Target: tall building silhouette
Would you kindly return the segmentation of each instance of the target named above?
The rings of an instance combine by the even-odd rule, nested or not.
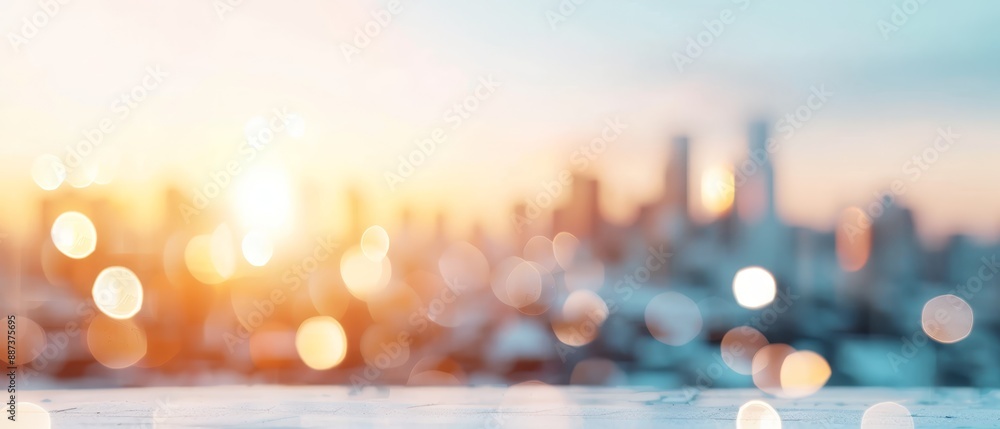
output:
[[[680,135],[673,138],[672,145],[672,151],[668,165],[667,174],[667,192],[670,204],[674,204],[682,209],[682,213],[687,214],[689,209],[689,170],[690,159],[689,152],[689,138],[685,135]]]

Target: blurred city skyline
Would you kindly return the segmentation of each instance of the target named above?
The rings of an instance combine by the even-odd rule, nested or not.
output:
[[[106,117],[116,121],[100,145],[118,165],[114,181],[83,192],[112,194],[122,201],[148,202],[145,190],[175,185],[187,195],[210,180],[210,174],[240,155],[248,122],[284,107],[303,118],[302,137],[279,136],[253,163],[287,173],[293,182],[317,183],[321,192],[340,195],[354,187],[370,197],[374,212],[395,215],[406,205],[430,221],[443,211],[465,232],[478,220],[504,229],[510,206],[535,195],[564,168],[572,168],[571,153],[600,134],[607,119],[618,118],[629,128],[582,173],[602,180],[602,207],[610,221],[629,224],[642,206],[663,192],[661,176],[669,159],[666,142],[679,133],[691,136],[691,191],[697,193],[704,172],[734,164],[746,155],[745,123],[761,116],[776,122],[808,100],[813,88],[824,87],[834,95],[775,152],[777,213],[790,223],[829,230],[845,207],[867,205],[895,179],[909,179],[905,164],[932,144],[940,127],[960,134],[959,142],[908,187],[899,203],[914,209],[919,232],[936,238],[963,232],[988,241],[1000,236],[1000,200],[986,199],[1000,173],[983,160],[1000,154],[1000,130],[990,119],[997,114],[998,59],[985,54],[1000,36],[989,29],[992,2],[972,2],[944,7],[925,3],[894,31],[883,34],[879,21],[892,22],[901,2],[876,2],[849,5],[743,1],[690,5],[626,4],[589,0],[553,20],[563,2],[488,2],[483,5],[424,3],[418,8],[406,3],[356,56],[345,55],[345,45],[389,3],[363,1],[332,5],[312,1],[289,5],[243,3],[230,9],[200,2],[180,2],[151,9],[116,1],[64,5],[24,45],[11,41],[40,6],[28,0],[3,5],[0,27],[8,36],[0,70],[0,155],[6,164],[0,173],[7,191],[0,200],[19,209],[0,215],[15,226],[35,218],[20,202],[40,196],[29,179],[32,162],[45,152],[61,157]],[[384,176],[437,127],[445,127],[448,139],[393,193]],[[490,77],[503,84],[453,131],[445,117],[451,105],[474,93],[482,78]],[[674,58],[727,9],[736,17],[680,72]],[[114,100],[144,80],[149,68],[161,68],[166,77],[120,121]],[[692,209],[705,220],[711,213],[696,204]]]

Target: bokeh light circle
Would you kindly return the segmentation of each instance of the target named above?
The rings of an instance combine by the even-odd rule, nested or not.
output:
[[[90,255],[96,249],[97,235],[95,227],[89,218],[82,213],[71,211],[62,214],[56,218],[51,229],[51,238],[57,249],[66,256],[75,259],[81,259]]]
[[[780,429],[782,425],[780,416],[774,408],[769,404],[765,402],[757,400],[751,400],[740,407],[737,415],[736,424],[737,429]]]
[[[346,356],[347,350],[347,339],[345,331],[338,321],[328,316],[316,316],[303,321],[296,332],[295,341],[295,346],[301,360],[309,367],[316,370],[324,370],[332,368],[340,364]]]
[[[894,402],[881,402],[870,407],[863,413],[861,424],[861,429],[913,429],[915,426],[911,413],[905,406]]]
[[[376,225],[370,227],[363,233],[360,244],[364,255],[373,261],[379,262],[385,257],[389,249],[390,243],[389,237],[385,229],[380,226]]]
[[[699,335],[702,329],[703,321],[700,310],[694,301],[682,294],[674,292],[666,292],[653,298],[647,305],[645,311],[645,319],[646,325],[653,337],[662,343],[674,346],[681,346],[691,341]]]
[[[143,287],[137,275],[128,268],[116,266],[106,268],[100,272],[94,282],[92,293],[95,304],[102,313],[114,319],[127,319],[132,317],[140,311],[143,303]]]
[[[602,298],[592,291],[584,290],[579,290],[571,293],[564,302],[561,313],[553,319],[552,326],[557,339],[567,345],[575,347],[586,345],[596,339],[600,332],[600,328],[609,315],[609,308]]]
[[[967,302],[955,295],[945,294],[934,298],[928,301],[923,308],[921,316],[922,327],[927,336],[936,341],[947,344],[955,343],[964,339],[971,333],[974,322],[974,315],[972,309]]]
[[[140,361],[146,354],[148,345],[145,331],[131,319],[113,319],[99,314],[91,323],[87,330],[86,343],[92,355],[101,364],[112,369],[122,369],[133,365]]]
[[[31,173],[34,182],[42,189],[48,191],[56,189],[66,180],[67,173],[66,168],[62,161],[56,156],[49,154],[44,154],[36,158],[32,166]]]
[[[817,392],[824,386],[831,376],[831,369],[824,357],[812,351],[797,351],[787,356],[782,363],[779,377],[782,390],[782,395],[786,397],[799,398],[811,395]]]
[[[723,360],[733,371],[743,375],[752,375],[752,360],[754,356],[760,349],[769,344],[765,336],[757,330],[748,326],[739,326],[728,331],[721,340],[720,349]]]
[[[766,269],[759,267],[748,267],[738,271],[734,277],[733,284],[733,292],[737,302],[740,306],[750,309],[759,309],[773,302],[776,295],[777,289],[775,279]]]
[[[4,418],[0,424],[0,428],[9,429],[51,429],[52,426],[51,417],[47,410],[36,404],[22,400],[18,400],[16,404],[16,421],[12,421]]]
[[[362,300],[366,300],[373,295],[382,291],[388,284],[391,277],[391,266],[389,258],[384,258],[379,261],[373,261],[364,254],[359,246],[354,246],[346,251],[342,256],[340,265],[342,278],[347,289],[355,297]]]

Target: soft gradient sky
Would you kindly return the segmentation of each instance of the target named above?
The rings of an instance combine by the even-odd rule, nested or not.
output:
[[[1000,33],[994,21],[1000,14],[1000,2],[927,2],[886,41],[876,23],[890,19],[897,1],[753,1],[742,11],[743,2],[586,1],[553,30],[545,14],[561,4],[555,0],[418,1],[404,3],[402,12],[350,63],[340,50],[385,2],[358,0],[244,1],[220,20],[212,0],[145,1],[97,0],[67,4],[18,51],[8,43],[0,48],[0,178],[11,205],[29,196],[31,161],[44,152],[64,156],[65,148],[111,113],[111,101],[140,81],[146,67],[159,65],[170,77],[106,138],[101,148],[122,157],[117,180],[109,188],[128,193],[170,179],[191,190],[238,153],[247,120],[284,105],[306,119],[306,136],[300,140],[280,138],[259,161],[339,189],[346,183],[360,184],[383,209],[405,202],[505,223],[506,209],[519,197],[534,195],[568,163],[571,150],[599,134],[605,118],[619,116],[631,126],[586,173],[600,174],[608,183],[605,205],[613,219],[629,219],[637,203],[652,199],[661,188],[668,136],[679,131],[692,134],[695,184],[702,169],[739,159],[744,152],[746,121],[761,114],[780,116],[804,102],[812,85],[824,85],[836,95],[777,154],[779,211],[791,222],[828,228],[844,206],[871,202],[872,193],[904,174],[902,165],[934,140],[936,128],[949,126],[963,135],[958,144],[906,191],[906,203],[917,208],[920,230],[933,236],[961,230],[988,238],[1000,235],[1000,198],[994,198],[1000,155]],[[448,106],[473,92],[480,77],[490,75],[504,84],[395,194],[387,189],[382,175],[436,127],[446,126],[442,117]],[[737,19],[681,74],[670,58],[724,9],[732,9]],[[35,0],[10,0],[0,3],[0,30],[8,40],[39,7]]]

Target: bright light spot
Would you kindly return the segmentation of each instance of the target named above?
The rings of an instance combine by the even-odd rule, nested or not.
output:
[[[261,267],[267,264],[273,256],[273,244],[271,239],[265,232],[258,230],[250,230],[244,237],[241,244],[242,253],[246,261],[252,265],[257,267]]]
[[[189,272],[194,276],[196,280],[205,284],[218,284],[225,280],[217,270],[212,257],[212,236],[208,235],[199,235],[192,238],[188,243],[184,251],[184,260]]]
[[[32,166],[31,174],[34,181],[40,188],[47,191],[57,189],[65,180],[67,175],[66,168],[58,157],[50,154],[45,154],[37,157]]]
[[[235,241],[231,229],[224,223],[216,228],[211,237],[210,250],[211,260],[216,272],[224,279],[228,279],[235,273],[237,257],[235,253]]]
[[[765,402],[757,400],[752,400],[740,407],[737,416],[736,423],[737,429],[779,429],[782,427],[781,418],[775,409],[769,404]]]
[[[111,369],[119,369],[132,366],[145,356],[147,351],[147,338],[144,330],[131,319],[122,320],[109,318],[99,314],[91,323],[87,330],[86,341],[90,352],[99,363]]]
[[[552,239],[554,257],[559,265],[563,270],[569,270],[572,266],[578,249],[580,245],[579,239],[572,234],[567,232],[560,232]]]
[[[552,323],[554,332],[557,338],[566,345],[577,347],[585,345],[597,338],[600,328],[609,315],[609,310],[604,300],[595,293],[587,290],[579,290],[570,293],[563,305],[561,315],[553,319]]]
[[[864,267],[869,257],[871,248],[871,231],[872,219],[858,207],[851,207],[843,210],[835,235],[835,242],[838,259],[842,268],[846,271],[851,272],[857,271]]]
[[[704,208],[714,215],[723,213],[730,209],[733,203],[735,194],[734,176],[732,172],[727,169],[719,167],[714,167],[705,171],[702,176],[701,187],[701,197]]]
[[[18,400],[16,404],[16,421],[12,421],[5,418],[0,427],[14,429],[51,429],[51,418],[48,412],[40,406],[33,403]]]
[[[391,276],[391,266],[389,258],[384,258],[380,261],[374,261],[366,257],[358,245],[346,250],[342,256],[341,263],[341,275],[348,290],[352,295],[362,300],[366,300],[371,296],[383,290],[387,285]]]
[[[776,283],[774,278],[767,270],[760,267],[749,267],[739,270],[736,274],[733,281],[733,292],[738,304],[744,308],[753,309],[759,309],[771,303],[774,299],[776,295]]]
[[[542,265],[545,269],[551,272],[557,267],[557,261],[554,254],[553,242],[544,236],[534,236],[524,245],[523,254],[524,259],[535,262]]]
[[[647,305],[645,311],[645,322],[651,334],[659,341],[665,344],[676,346],[684,345],[698,336],[702,329],[703,321],[701,313],[696,303],[684,295],[676,292],[667,292],[654,297]]]
[[[915,425],[909,410],[904,406],[894,402],[884,402],[873,405],[864,412],[861,423],[861,429],[913,429]]]
[[[236,196],[238,213],[244,225],[253,228],[261,228],[271,231],[282,231],[291,225],[293,207],[292,188],[289,177],[283,172],[275,169],[260,169],[247,172],[239,183]]]
[[[323,370],[333,368],[342,362],[346,356],[347,350],[347,339],[345,331],[339,322],[331,317],[325,316],[316,316],[306,320],[299,326],[295,339],[296,350],[304,363],[311,368],[317,370]]]
[[[748,326],[739,326],[728,331],[724,336],[721,341],[720,349],[723,360],[733,371],[743,375],[752,375],[752,361],[753,357],[760,349],[769,344],[765,336],[757,330]]]
[[[955,295],[948,294],[936,297],[928,301],[923,308],[921,319],[923,329],[927,336],[941,343],[949,344],[960,341],[967,337],[971,332],[974,322],[973,310],[968,303]]]
[[[761,348],[753,357],[751,365],[752,378],[755,385],[761,390],[766,393],[777,396],[782,396],[783,392],[781,384],[781,368],[786,358],[797,351],[790,346],[785,344],[771,344]]]
[[[361,248],[365,256],[374,261],[379,262],[385,257],[389,249],[390,243],[389,237],[385,229],[380,226],[376,225],[368,228],[361,237]]]
[[[84,214],[77,212],[64,212],[54,222],[51,231],[51,237],[57,249],[66,256],[75,259],[81,259],[90,255],[96,249],[97,234],[93,223]]]
[[[824,386],[831,376],[831,368],[825,359],[820,355],[811,351],[798,351],[787,356],[781,365],[780,374],[780,382],[785,396],[799,398],[811,395],[817,392]]]
[[[143,288],[136,274],[126,267],[114,266],[103,270],[98,274],[92,289],[92,295],[96,305],[100,311],[109,317],[116,319],[127,319],[132,317],[140,311],[143,303]]]
[[[287,134],[291,137],[297,139],[304,137],[306,130],[306,126],[304,118],[300,115],[296,113],[289,113],[285,118],[287,130]]]

